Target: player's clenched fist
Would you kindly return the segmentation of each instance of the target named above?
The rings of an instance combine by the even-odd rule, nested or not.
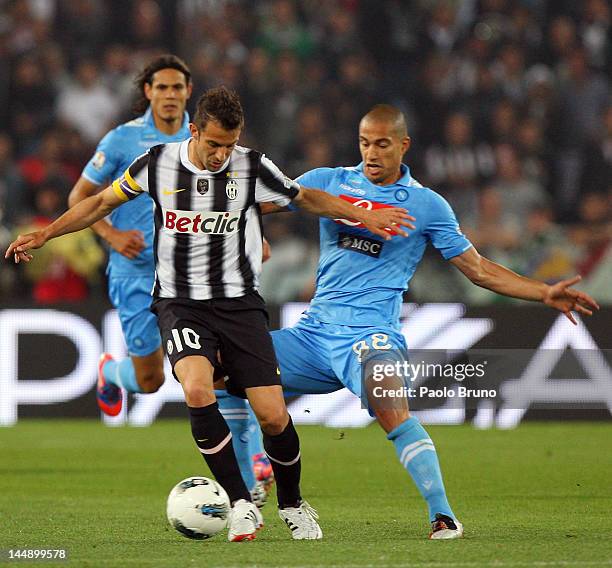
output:
[[[131,230],[125,231],[114,229],[109,232],[109,233],[106,239],[110,246],[116,251],[126,257],[132,259],[136,258],[145,247],[145,243],[143,233],[137,230]]]
[[[13,254],[15,263],[22,261],[28,262],[34,257],[27,250],[41,248],[47,241],[43,231],[37,231],[23,235],[19,235],[16,240],[11,243],[7,249],[4,257],[8,259]]]

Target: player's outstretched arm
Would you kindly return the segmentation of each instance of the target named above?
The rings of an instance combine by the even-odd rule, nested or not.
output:
[[[141,231],[135,230],[122,231],[114,227],[103,218],[91,225],[91,229],[99,236],[108,243],[111,248],[130,259],[137,257],[140,252],[144,249],[145,244],[143,235]],[[81,176],[71,191],[68,198],[69,207],[72,207],[81,201],[89,197],[98,193],[100,186]]]
[[[526,300],[539,301],[564,313],[573,324],[577,323],[571,311],[590,316],[599,307],[595,300],[587,294],[570,287],[581,280],[580,276],[561,281],[553,285],[519,275],[505,267],[483,257],[472,247],[466,252],[449,260],[474,283],[499,294]]]
[[[29,262],[33,257],[27,251],[41,247],[50,239],[69,233],[78,231],[87,227],[106,216],[113,210],[124,202],[115,193],[114,189],[110,186],[98,194],[85,199],[67,211],[44,229],[24,235],[19,235],[17,239],[10,244],[5,254],[5,258],[9,258],[12,254],[16,263],[22,261]]]
[[[259,204],[262,215],[267,215],[273,213],[278,213],[283,212],[287,213],[292,211],[288,207],[284,207],[276,204],[272,202],[263,202]]]
[[[343,200],[324,191],[309,188],[301,187],[299,193],[293,200],[297,206],[311,213],[332,218],[346,218],[360,221],[371,232],[388,240],[392,238],[388,230],[392,229],[395,233],[405,237],[409,235],[400,227],[406,227],[414,230],[415,226],[410,222],[417,220],[409,215],[406,209],[393,207],[370,210],[354,206]]]

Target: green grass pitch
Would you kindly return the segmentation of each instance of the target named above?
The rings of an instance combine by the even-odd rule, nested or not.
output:
[[[479,431],[468,426],[428,428],[438,450],[451,503],[465,526],[467,536],[461,541],[433,542],[426,539],[428,528],[424,503],[394,455],[394,449],[377,426],[344,432],[320,427],[300,427],[303,458],[302,494],[318,509],[325,539],[320,542],[292,542],[272,503],[263,508],[266,526],[254,542],[228,543],[225,532],[208,541],[189,541],[166,525],[165,500],[170,488],[184,476],[210,474],[192,443],[188,421],[164,420],[149,428],[108,428],[95,421],[22,421],[14,428],[0,429],[0,548],[69,548],[68,563],[38,562],[36,566],[108,567],[267,566],[431,567],[528,566],[612,566],[612,423],[527,423],[512,431]],[[35,565],[14,561],[15,566]]]

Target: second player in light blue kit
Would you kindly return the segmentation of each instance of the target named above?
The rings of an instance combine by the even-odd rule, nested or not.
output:
[[[377,105],[360,121],[359,144],[363,162],[355,167],[321,168],[310,171],[297,178],[300,184],[325,190],[360,207],[375,208],[393,206],[405,207],[416,220],[414,229],[407,238],[395,237],[387,241],[374,237],[352,220],[320,219],[320,257],[314,298],[302,319],[293,327],[272,332],[285,395],[330,393],[344,387],[368,401],[370,410],[395,446],[398,457],[427,502],[432,539],[460,538],[464,530],[448,502],[434,443],[416,417],[410,416],[407,398],[395,404],[375,404],[371,380],[362,380],[362,354],[385,356],[384,352],[406,353],[406,344],[399,321],[402,296],[429,242],[475,284],[504,295],[541,302],[561,311],[575,324],[571,310],[587,315],[598,305],[588,295],[569,288],[579,277],[557,283],[553,286],[523,277],[479,255],[460,230],[453,211],[443,197],[415,180],[402,160],[410,145],[404,116],[397,108],[387,105]],[[264,212],[273,212],[279,208],[266,205]]]
[[[164,383],[163,354],[156,318],[150,310],[155,268],[153,249],[154,226],[153,217],[153,202],[148,195],[143,195],[112,212],[109,222],[103,220],[93,225],[94,231],[110,245],[110,256],[107,270],[110,300],[117,309],[128,350],[129,357],[117,362],[106,352],[100,359],[97,389],[97,401],[101,410],[109,416],[116,416],[122,408],[122,388],[132,393],[153,393]],[[186,140],[191,137],[186,105],[192,91],[191,74],[187,65],[175,55],[162,55],[150,62],[135,80],[141,97],[134,109],[143,115],[110,131],[100,142],[94,155],[87,164],[70,195],[70,206],[95,193],[122,174],[135,158],[154,145]],[[265,500],[264,485],[271,483],[271,466],[264,456],[257,422],[247,402],[221,391],[218,395],[220,408],[232,430],[235,449],[246,485],[254,492],[254,501],[261,506]],[[256,466],[260,472],[260,484],[254,477],[252,455],[258,456]]]

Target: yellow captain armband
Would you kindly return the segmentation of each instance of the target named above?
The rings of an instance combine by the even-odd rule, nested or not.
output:
[[[130,173],[129,168],[127,169],[126,169],[124,173],[124,177],[127,182],[132,190],[136,191],[137,193],[141,193],[142,189],[138,184],[133,178]]]
[[[136,197],[142,193],[142,190],[129,174],[127,170],[122,177],[114,181],[112,185],[114,191],[118,198],[125,202]]]
[[[124,192],[121,188],[119,181],[120,180],[116,180],[112,182],[112,187],[117,197],[122,201],[127,202],[130,198]]]

